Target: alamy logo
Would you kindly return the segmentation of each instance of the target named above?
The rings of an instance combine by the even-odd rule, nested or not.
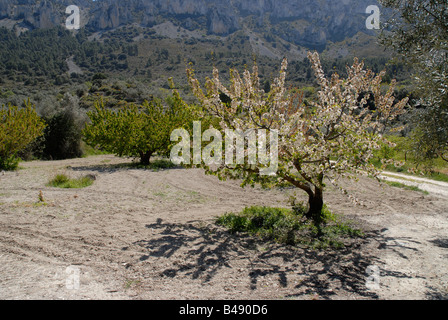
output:
[[[214,128],[208,129],[201,133],[201,122],[195,121],[193,124],[193,142],[190,141],[190,135],[186,129],[177,129],[172,132],[170,137],[171,141],[182,140],[172,147],[170,157],[171,161],[176,164],[194,164],[199,166],[202,162],[208,166],[225,164],[226,165],[241,165],[245,164],[257,166],[261,175],[274,175],[278,168],[278,130],[269,130],[269,152],[268,149],[267,130],[261,129],[256,130],[252,129],[246,131],[238,130],[225,129],[224,158],[223,162],[223,138],[221,132]],[[202,147],[202,142],[211,142],[204,147]],[[191,157],[191,149],[193,149],[193,154]]]
[[[368,275],[366,278],[365,284],[368,290],[376,290],[380,289],[380,270],[378,266],[374,265],[369,265],[366,270],[366,274]]]
[[[70,15],[66,20],[66,28],[70,30],[76,29],[75,30],[81,29],[80,28],[80,11],[78,6],[74,5],[71,5],[66,8],[66,14],[70,14]]]
[[[74,266],[70,266],[66,268],[67,279],[66,277],[66,288],[69,290],[78,290],[80,286],[80,270],[78,267]]]
[[[380,29],[380,10],[378,6],[374,5],[371,5],[366,8],[366,13],[372,14],[367,18],[366,23],[367,30],[368,29],[370,30],[375,29]]]

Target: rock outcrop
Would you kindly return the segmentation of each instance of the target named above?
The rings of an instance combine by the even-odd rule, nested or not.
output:
[[[365,21],[368,15],[364,12],[369,5],[377,4],[375,0],[125,0],[0,0],[0,19],[5,18],[19,20],[34,28],[47,28],[58,25],[64,25],[66,17],[65,8],[70,5],[78,5],[82,14],[81,24],[94,31],[113,29],[126,24],[135,23],[145,26],[149,26],[170,20],[183,27],[191,30],[197,28],[206,29],[209,34],[220,35],[227,35],[243,28],[248,21],[255,21],[255,26],[250,23],[249,28],[256,28],[258,32],[270,33],[294,44],[311,47],[325,46],[328,40],[335,42],[355,35],[358,31],[369,32],[365,26]]]

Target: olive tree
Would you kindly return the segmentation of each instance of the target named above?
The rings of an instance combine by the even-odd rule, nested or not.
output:
[[[337,184],[337,179],[342,176],[355,178],[360,174],[378,175],[378,171],[369,161],[373,156],[373,151],[385,143],[389,143],[382,134],[397,115],[403,113],[407,98],[397,102],[393,95],[395,82],[393,80],[385,93],[381,89],[382,78],[385,72],[375,75],[371,70],[364,70],[363,63],[354,58],[353,66],[347,67],[348,75],[345,80],[334,74],[328,80],[324,73],[317,53],[308,53],[320,88],[317,100],[307,105],[293,93],[285,88],[287,60],[283,60],[279,75],[271,85],[271,90],[267,94],[260,83],[256,64],[251,74],[247,69],[242,76],[235,70],[230,70],[230,84],[228,88],[221,82],[218,69],[214,68],[212,77],[207,79],[203,90],[192,69],[187,70],[189,82],[195,95],[206,112],[220,119],[219,130],[224,133],[226,129],[248,132],[255,130],[275,131],[279,140],[267,146],[271,148],[277,144],[278,158],[277,171],[272,175],[261,175],[261,168],[249,163],[230,165],[224,162],[210,170],[222,177],[239,178],[243,180],[243,184],[266,183],[288,183],[304,191],[308,196],[308,211],[305,215],[319,227],[323,220],[322,210],[324,202],[323,194],[327,178]],[[366,105],[368,98],[374,99],[376,111],[372,113]],[[250,146],[246,144],[245,154],[248,154]],[[206,168],[211,169],[207,164],[203,163]]]
[[[426,108],[421,108],[415,117],[414,132],[412,133],[414,153],[419,162],[439,156],[444,160],[448,162],[448,17],[448,2],[444,0],[379,0],[380,4],[387,8],[385,16],[390,15],[383,24],[380,41],[385,46],[391,48],[398,53],[397,57],[402,59],[414,72],[418,93],[421,98],[419,103]]]

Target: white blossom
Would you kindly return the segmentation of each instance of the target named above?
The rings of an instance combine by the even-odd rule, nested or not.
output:
[[[253,69],[252,74],[246,69],[242,78],[236,69],[230,71],[230,86],[227,88],[221,83],[218,70],[214,67],[212,79],[208,79],[205,85],[206,93],[203,92],[192,70],[187,71],[189,82],[195,94],[205,111],[221,120],[221,129],[237,129],[245,131],[251,129],[278,130],[278,158],[279,164],[275,182],[287,181],[308,192],[313,186],[317,191],[324,188],[324,176],[335,182],[341,176],[353,178],[360,174],[378,175],[378,171],[369,161],[373,156],[373,150],[379,148],[381,143],[388,142],[382,134],[394,118],[403,113],[408,100],[404,99],[396,104],[393,96],[395,81],[391,82],[389,89],[383,94],[381,84],[384,71],[376,75],[371,71],[364,69],[364,64],[355,58],[353,65],[347,68],[347,76],[344,80],[334,73],[329,80],[323,72],[318,53],[309,53],[308,56],[320,87],[316,101],[312,101],[310,106],[305,106],[301,95],[286,89],[286,79],[287,59],[282,60],[279,76],[274,80],[269,93],[265,93],[260,86],[257,65]],[[251,165],[236,167],[220,167],[221,173],[234,177],[237,172],[242,178],[263,182],[264,177],[260,177]],[[366,105],[369,98],[374,100],[376,111],[371,113]],[[219,97],[222,92],[230,98],[230,103],[223,102]],[[371,96],[364,95],[369,92]]]

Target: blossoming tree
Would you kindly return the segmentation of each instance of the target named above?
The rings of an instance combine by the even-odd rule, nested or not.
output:
[[[336,183],[338,178],[343,176],[353,178],[360,174],[377,176],[379,172],[369,161],[373,156],[373,150],[378,149],[382,143],[389,143],[382,134],[396,117],[404,112],[407,98],[397,102],[393,96],[395,81],[392,81],[386,93],[380,89],[384,71],[376,75],[371,70],[364,70],[364,65],[355,58],[352,66],[347,68],[347,78],[342,80],[336,73],[329,79],[325,76],[317,53],[308,53],[320,88],[317,99],[309,105],[305,105],[300,97],[284,87],[288,60],[283,60],[279,76],[272,84],[270,93],[266,93],[260,85],[257,66],[254,66],[252,74],[246,70],[242,76],[235,70],[230,70],[230,87],[224,86],[220,79],[218,70],[214,68],[212,78],[207,78],[204,92],[191,69],[187,69],[187,75],[194,94],[198,99],[206,112],[220,119],[220,130],[231,129],[245,132],[262,129],[277,132],[278,164],[276,174],[267,176],[260,174],[260,168],[249,164],[228,165],[223,162],[215,171],[219,176],[243,179],[243,185],[248,184],[271,182],[277,184],[286,182],[306,192],[309,198],[307,217],[319,227],[322,222],[323,195],[326,179]],[[369,98],[375,101],[375,110],[371,111],[366,105]]]

